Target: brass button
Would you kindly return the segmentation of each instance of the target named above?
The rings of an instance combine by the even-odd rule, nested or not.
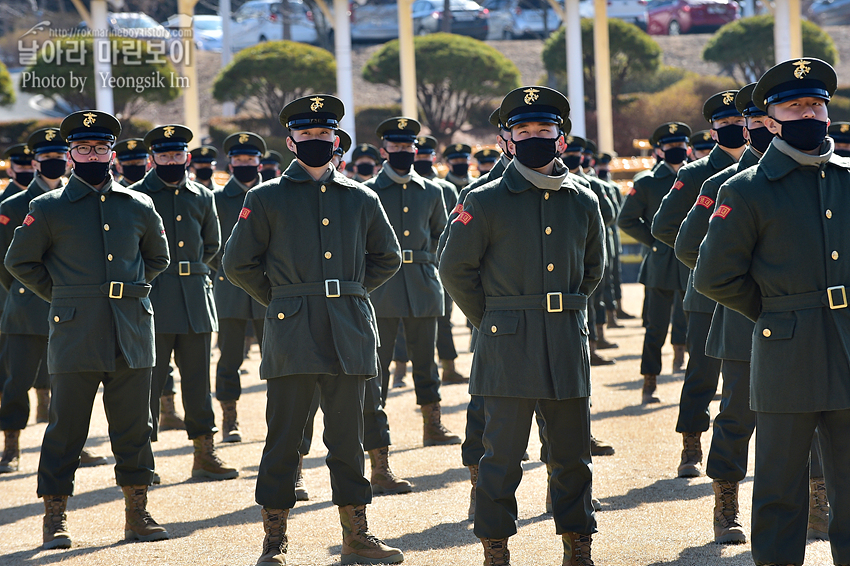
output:
[[[174,194],[177,195],[179,194],[179,189],[175,189]]]
[[[226,278],[223,276],[219,276],[218,280],[219,279],[221,281],[222,281]]]
[[[105,195],[101,195],[101,201],[104,202],[105,202],[106,198]]]
[[[550,195],[547,191],[544,195],[544,199],[547,200],[550,198]]]
[[[770,329],[766,328],[765,328],[762,333],[764,337],[769,337],[771,336],[771,332]]]
[[[492,333],[496,333],[498,329],[497,330],[497,326],[493,325],[491,328]]]
[[[407,184],[406,183],[402,185],[403,189],[405,189],[406,191],[407,187]]]
[[[406,205],[403,209],[403,212],[406,213],[410,210],[409,209]]]
[[[326,192],[326,186],[324,185],[321,186],[321,191],[322,193]]]
[[[825,178],[825,171],[821,171],[821,177],[824,178]]]
[[[837,260],[839,256],[838,252],[837,251],[833,251],[831,255],[831,256],[833,260]]]
[[[184,241],[179,241],[178,243],[178,247],[184,247]]]
[[[550,273],[551,272],[554,270],[554,265],[551,263],[547,265],[547,269]]]
[[[325,259],[331,259],[332,255],[332,253],[328,251],[324,254]]]
[[[177,215],[176,217],[176,221],[178,221],[178,222],[182,221],[182,215]]]
[[[653,246],[652,249],[653,252],[657,252],[658,250],[657,251],[657,246]]]
[[[825,213],[826,218],[831,219],[832,217],[832,211],[828,209],[827,209]]]
[[[410,234],[409,230],[405,230],[403,233],[404,236],[409,236]]]
[[[113,256],[112,254],[108,254],[107,257],[108,261],[112,261],[113,260]]]
[[[329,225],[329,220],[328,218],[324,218],[322,221],[322,224],[325,226]]]
[[[19,289],[19,293],[22,294],[26,293],[25,292],[25,290],[23,287]]]
[[[53,321],[58,323],[60,321],[60,317],[58,316],[54,316],[54,317]]]
[[[546,227],[545,232],[548,236],[549,235],[552,233],[552,228],[550,227]]]
[[[281,312],[282,313],[278,313],[277,318],[281,320],[283,320],[285,318],[285,314]]]
[[[108,224],[104,224],[104,227],[103,227],[105,231],[109,231],[109,229],[110,229]]]

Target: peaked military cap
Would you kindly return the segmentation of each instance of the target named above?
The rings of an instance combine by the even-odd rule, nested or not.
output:
[[[33,153],[26,143],[22,143],[9,146],[4,153],[4,158],[8,159],[17,164],[24,165],[30,165],[33,158]]]
[[[746,117],[766,116],[766,112],[758,108],[754,103],[752,99],[753,92],[757,83],[750,83],[740,89],[735,98],[735,104],[739,112]]]
[[[37,130],[30,135],[27,141],[28,148],[35,154],[51,152],[67,152],[69,149],[68,145],[61,136],[59,128],[52,127],[50,128],[44,128]]]
[[[597,160],[598,164],[607,164],[611,162],[613,158],[617,156],[616,152],[604,152],[599,155]]]
[[[472,152],[472,148],[468,144],[456,143],[458,144],[453,144],[446,147],[443,152],[443,158],[448,159],[463,157],[468,158]]]
[[[837,88],[837,77],[834,68],[824,61],[813,58],[803,58],[783,62],[776,65],[767,71],[759,80],[754,90],[752,98],[756,106],[766,112],[769,105],[805,97],[819,97],[828,102]]]
[[[355,172],[354,171],[354,165],[353,161],[349,161],[351,162],[347,162],[345,166],[345,171],[351,173]]]
[[[702,130],[694,133],[690,136],[690,146],[697,150],[710,150],[716,145],[716,141],[712,138],[709,130]]]
[[[121,133],[121,123],[111,114],[95,110],[82,110],[69,115],[61,122],[60,131],[61,135],[67,142],[85,140],[100,140],[113,143]]]
[[[682,142],[688,142],[691,135],[691,130],[689,126],[681,122],[670,122],[658,126],[654,131],[649,141],[652,146],[658,146],[662,144]]]
[[[594,155],[596,155],[598,151],[598,148],[596,144],[593,140],[586,140],[586,145],[583,152],[586,153],[590,153]]]
[[[283,156],[280,152],[273,150],[269,150],[261,157],[261,165],[281,164],[283,160]]]
[[[344,115],[344,104],[339,98],[326,94],[315,94],[294,100],[285,106],[280,113],[279,118],[281,124],[291,130],[296,130],[316,128],[339,129],[339,123]]]
[[[509,129],[518,124],[526,122],[538,122],[558,124],[563,132],[568,133],[571,125],[568,119],[570,107],[568,99],[561,93],[553,89],[542,86],[525,86],[513,90],[505,96],[500,107],[500,121]]]
[[[148,156],[148,149],[143,139],[139,138],[133,138],[118,141],[114,148],[118,162],[140,159],[146,159]]]
[[[152,153],[172,151],[185,151],[193,137],[191,130],[183,125],[172,124],[154,128],[145,135],[144,141]]]
[[[489,121],[491,125],[498,127],[501,129],[507,129],[501,121],[500,116],[500,108],[496,108],[489,116]]]
[[[495,149],[486,148],[480,150],[476,152],[473,156],[478,163],[493,163],[500,159],[501,153],[500,151]]]
[[[351,148],[352,140],[349,134],[341,129],[339,129],[335,132],[340,139],[339,146],[335,149],[334,153],[341,156],[348,152],[349,149]]]
[[[416,140],[416,145],[418,149],[418,154],[432,154],[436,152],[437,147],[438,143],[436,139],[432,136],[419,136]]]
[[[569,135],[565,137],[565,142],[567,146],[563,153],[572,152],[582,152],[586,146],[587,141],[583,138],[579,136]]]
[[[703,110],[703,117],[710,123],[716,120],[728,117],[737,116],[742,116],[735,104],[735,98],[739,90],[728,90],[716,94],[712,96],[704,103]]]
[[[217,149],[213,146],[209,145],[204,145],[189,151],[192,157],[192,161],[196,163],[210,163],[216,160],[218,153]]]
[[[836,143],[850,143],[850,122],[832,122],[828,128],[828,135],[833,138]]]
[[[392,117],[380,123],[376,131],[377,135],[381,138],[389,141],[402,142],[415,142],[421,128],[420,122],[412,118],[400,117]]]
[[[258,135],[250,132],[237,132],[227,137],[224,142],[223,149],[228,156],[237,155],[265,155],[267,148],[264,139]]]
[[[376,163],[381,161],[381,157],[378,148],[371,144],[365,143],[361,143],[356,146],[352,153],[352,162],[357,159],[363,156],[367,156],[373,158]]]

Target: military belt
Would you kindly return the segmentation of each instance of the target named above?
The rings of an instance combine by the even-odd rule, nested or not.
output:
[[[182,261],[170,264],[166,270],[162,273],[171,274],[176,274],[180,276],[186,276],[200,274],[206,274],[210,273],[209,267],[204,262],[197,262]]]
[[[820,308],[827,307],[834,310],[848,307],[847,295],[845,285],[829,287],[826,291],[819,291],[781,296],[771,297],[762,297],[762,312],[784,312],[814,308]]]
[[[344,295],[348,295],[359,296],[365,299],[368,295],[365,287],[360,282],[344,281],[340,281],[336,279],[330,279],[323,282],[313,283],[306,283],[292,284],[272,287],[271,292],[272,299],[305,296],[324,296],[330,298],[335,298]]]
[[[434,253],[422,250],[402,250],[402,263],[406,264],[413,263],[432,263],[436,264],[437,262],[436,254]]]
[[[114,281],[101,285],[56,286],[52,287],[52,298],[77,298],[106,296],[111,299],[134,298],[148,298],[151,288],[150,284],[135,284]]]
[[[485,310],[489,311],[498,310],[545,310],[549,312],[561,312],[565,310],[581,310],[587,308],[587,296],[582,294],[566,294],[558,292],[541,295],[499,296],[488,296],[485,300]]]

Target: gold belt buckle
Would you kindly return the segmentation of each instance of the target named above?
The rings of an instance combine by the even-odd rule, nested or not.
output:
[[[547,311],[554,313],[563,311],[563,301],[561,292],[554,292],[552,293],[547,293],[546,297],[546,301]]]
[[[114,281],[110,282],[108,298],[112,299],[122,299],[123,295],[124,283],[120,282]],[[115,291],[117,285],[117,294]]]
[[[180,276],[187,276],[191,275],[191,263],[188,261],[180,261],[178,264],[178,271]]]
[[[327,298],[336,298],[341,296],[340,287],[340,283],[338,279],[330,279],[325,281],[325,289]]]
[[[842,285],[838,286],[834,286],[827,289],[827,295],[829,303],[829,307],[834,310],[848,307],[848,305],[845,287]],[[840,291],[841,295],[841,304],[836,304],[833,298],[833,291]]]
[[[413,250],[402,250],[402,263],[407,263],[405,264],[413,263]]]

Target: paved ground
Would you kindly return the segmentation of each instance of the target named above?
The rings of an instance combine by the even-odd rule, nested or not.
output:
[[[76,496],[69,502],[69,523],[75,544],[70,550],[42,551],[40,530],[43,507],[35,495],[38,452],[45,425],[31,425],[22,433],[23,457],[20,473],[0,476],[0,565],[167,565],[252,566],[261,552],[262,524],[253,493],[264,437],[265,386],[257,377],[258,354],[255,348],[248,363],[239,415],[245,443],[221,446],[222,457],[242,470],[240,478],[220,483],[189,480],[193,451],[183,432],[165,432],[153,448],[163,484],[151,490],[149,510],[171,532],[171,540],[151,543],[123,543],[123,501],[110,466],[82,469],[77,474]],[[713,500],[709,478],[677,479],[680,439],[674,430],[682,377],[666,374],[659,377],[661,405],[640,407],[639,355],[643,333],[637,321],[627,321],[627,327],[608,333],[619,345],[616,365],[594,370],[593,434],[616,445],[616,455],[596,458],[594,492],[604,505],[598,514],[599,532],[594,538],[593,555],[597,565],[731,566],[752,564],[749,545],[723,546],[714,544],[711,522]],[[388,408],[394,442],[390,461],[396,472],[414,482],[413,494],[376,497],[369,509],[370,526],[376,534],[405,551],[405,563],[416,565],[480,565],[482,550],[466,518],[469,488],[468,471],[460,464],[460,446],[423,448],[421,444],[421,419],[410,388],[391,391]],[[313,451],[305,460],[305,475],[312,500],[297,505],[290,518],[290,565],[338,564],[341,536],[337,513],[332,502],[319,421]],[[533,459],[524,465],[525,475],[518,491],[520,532],[510,540],[514,565],[561,564],[562,546],[544,509],[546,470],[537,459],[539,444],[535,427],[528,447]],[[444,422],[454,431],[463,434],[468,395],[464,386],[443,387]],[[97,402],[88,445],[104,453],[109,451],[106,423],[101,404]],[[832,565],[828,542],[815,542],[808,545],[806,565]],[[625,286],[627,311],[638,314],[644,289],[637,284]],[[742,508],[745,524],[749,524],[753,467],[742,487]],[[456,344],[465,352],[469,335],[459,317],[456,326]],[[664,348],[664,367],[669,370],[673,353],[669,345]],[[469,371],[470,354],[463,353],[459,361],[462,371]],[[711,432],[703,435],[704,447],[710,442]],[[717,400],[710,408],[716,414]]]

